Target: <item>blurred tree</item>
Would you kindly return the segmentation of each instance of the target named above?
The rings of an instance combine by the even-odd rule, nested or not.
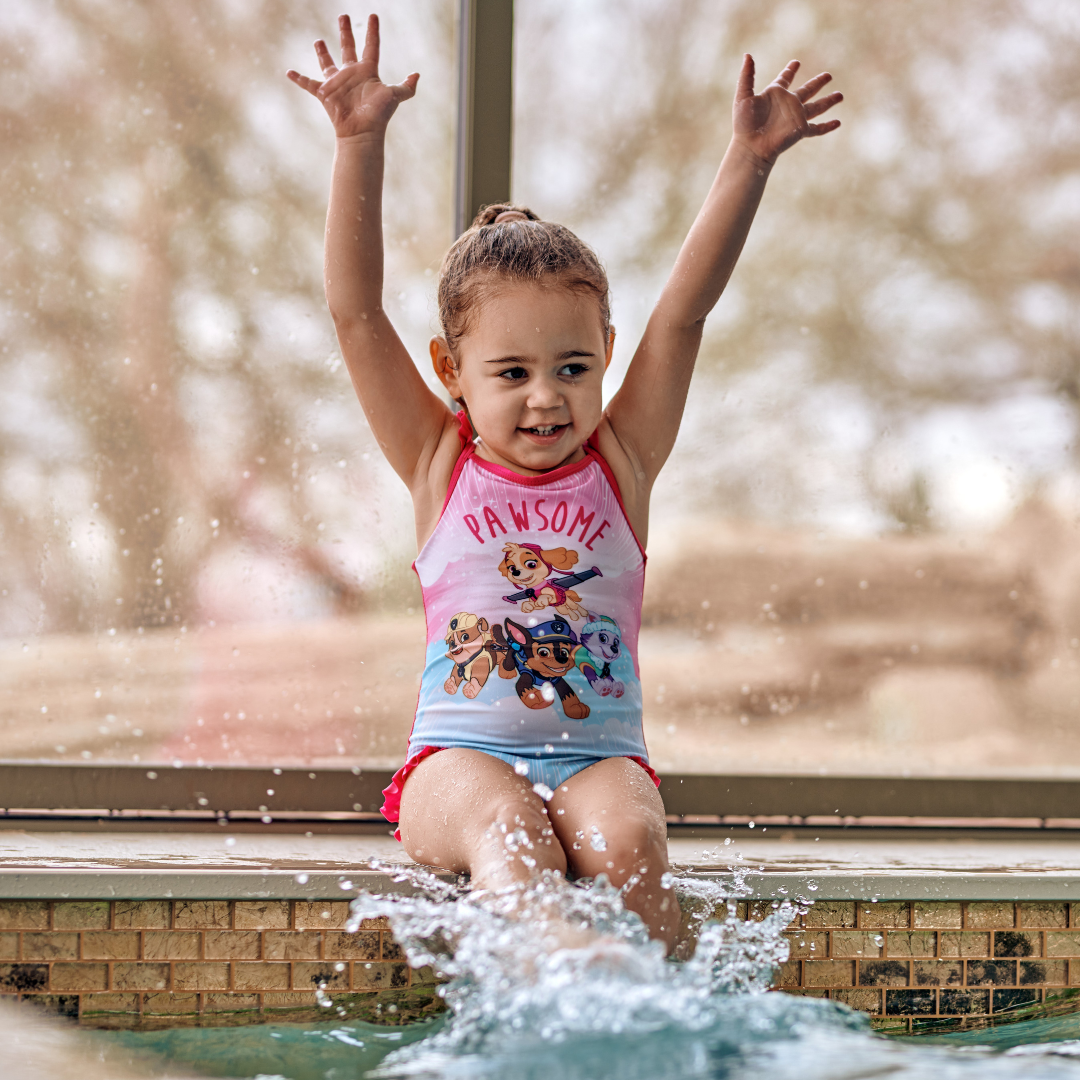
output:
[[[198,570],[215,548],[239,543],[294,562],[332,591],[340,608],[355,607],[361,592],[355,573],[325,552],[322,519],[343,503],[356,503],[370,487],[360,470],[332,470],[364,445],[363,426],[336,353],[322,295],[321,240],[332,132],[318,108],[283,79],[286,66],[314,66],[310,40],[336,30],[335,9],[320,0],[197,0],[179,5],[167,1],[58,0],[7,5],[0,45],[2,159],[0,216],[6,416],[0,423],[0,502],[7,625],[26,625],[12,610],[20,605],[41,628],[171,624],[193,617]],[[421,151],[399,136],[389,183],[406,189],[387,211],[391,269],[400,275],[421,273],[447,243],[450,105],[432,95],[426,112],[414,113],[412,136],[427,123]],[[399,29],[398,49],[427,50],[433,85],[446,76],[453,26],[450,0],[419,0],[406,6],[410,35]],[[89,554],[73,551],[72,520],[88,515],[100,540]]]
[[[902,4],[868,4],[853,0],[639,0],[582,23],[575,4],[552,0],[522,7],[541,43],[519,53],[519,88],[518,171],[544,211],[595,237],[616,281],[639,276],[658,286],[704,195],[730,131],[730,103],[742,51],[756,55],[761,86],[794,55],[803,60],[802,78],[829,69],[847,100],[835,111],[845,126],[820,144],[800,145],[780,160],[732,287],[708,327],[700,366],[713,376],[697,389],[714,405],[746,373],[783,358],[805,388],[841,385],[873,416],[875,432],[866,445],[864,496],[905,527],[911,514],[925,522],[925,481],[914,468],[885,481],[873,461],[907,422],[942,404],[984,406],[1033,388],[1080,410],[1080,87],[1080,9],[1068,3],[1027,0],[910,0]],[[773,448],[776,472],[793,469],[792,458]],[[753,482],[735,468],[720,485]],[[560,79],[549,78],[554,57],[559,57]]]

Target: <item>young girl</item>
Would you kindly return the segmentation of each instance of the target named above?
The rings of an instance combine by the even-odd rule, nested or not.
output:
[[[840,126],[810,121],[842,100],[839,93],[812,100],[832,76],[820,74],[795,91],[788,89],[800,64],[793,60],[760,95],[754,95],[754,61],[745,56],[734,102],[734,136],[617,393],[604,411],[600,385],[615,343],[605,273],[593,252],[568,230],[518,206],[487,206],[446,255],[438,282],[441,331],[429,344],[435,373],[462,410],[455,415],[425,384],[383,310],[382,190],[385,128],[398,105],[416,93],[417,73],[394,86],[379,81],[379,21],[370,15],[363,53],[358,60],[349,16],[340,17],[341,68],[320,39],[315,46],[325,82],[288,72],[289,79],[321,100],[337,135],[326,235],[325,290],[345,361],[372,430],[413,499],[427,627],[426,664],[406,762],[386,791],[386,818],[399,823],[404,848],[416,861],[471,875],[473,888],[502,889],[545,871],[607,877],[669,951],[678,927],[679,909],[663,878],[668,868],[664,809],[644,743],[637,653],[650,491],[674,444],[705,322],[734,268],[774,162],[790,145]]]

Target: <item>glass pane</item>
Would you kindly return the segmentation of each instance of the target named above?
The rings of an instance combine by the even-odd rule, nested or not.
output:
[[[1080,210],[1080,83],[1075,62],[1080,16],[1074,6],[990,0],[882,5],[821,0],[579,4],[567,0],[529,0],[518,5],[515,195],[544,215],[564,221],[597,247],[611,273],[619,341],[609,378],[615,387],[728,142],[734,83],[743,51],[756,56],[760,87],[796,55],[804,78],[828,69],[845,95],[839,132],[792,148],[776,165],[740,265],[707,326],[680,438],[653,497],[642,655],[646,732],[654,766],[688,771],[958,774],[1075,774],[1080,767],[1080,565],[1077,561],[1080,294],[1075,237]]]
[[[417,589],[408,568],[414,543],[407,501],[368,433],[339,356],[322,288],[322,237],[334,134],[318,102],[285,80],[289,66],[318,75],[311,41],[322,34],[336,47],[337,6],[320,0],[195,0],[186,4],[11,0],[0,9],[0,95],[5,145],[0,223],[3,264],[0,447],[0,758],[265,762],[396,760],[415,700],[422,637]],[[402,112],[390,135],[386,201],[388,306],[414,355],[426,358],[433,276],[450,236],[455,4],[450,0],[408,0],[384,14],[383,71],[393,80],[420,68],[426,90]]]
[[[618,340],[609,383],[616,386],[728,140],[731,92],[742,51],[754,53],[763,84],[794,54],[807,75],[828,67],[846,96],[839,133],[795,148],[778,162],[741,263],[707,327],[680,439],[655,491],[641,660],[650,753],[661,771],[1073,774],[1080,766],[1073,729],[1080,707],[1080,566],[1076,563],[1078,347],[1076,227],[1080,211],[1080,25],[1071,5],[982,0],[880,6],[841,2],[517,0],[514,196],[595,245],[611,272]],[[342,367],[322,295],[321,237],[333,137],[318,104],[283,79],[287,66],[316,74],[310,40],[334,34],[337,9],[320,0],[52,3],[11,0],[0,9],[0,103],[5,131],[0,434],[0,757],[30,759],[399,765],[415,705],[423,635],[408,499],[371,438]],[[383,11],[385,77],[421,70],[420,91],[391,124],[387,184],[387,308],[422,370],[435,321],[434,272],[450,239],[454,80],[454,0],[400,0]]]

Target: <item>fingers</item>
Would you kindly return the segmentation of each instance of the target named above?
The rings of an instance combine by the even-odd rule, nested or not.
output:
[[[337,72],[337,68],[334,62],[326,44],[321,38],[315,42],[315,50],[320,67],[324,75],[328,78]]]
[[[816,123],[808,124],[806,133],[807,137],[819,136],[824,135],[839,128],[841,122],[835,119],[824,123]]]
[[[792,60],[781,72],[773,82],[785,89],[789,88],[792,80],[801,66],[799,60]]]
[[[752,56],[748,53],[743,56],[743,62],[738,79],[735,100],[739,102],[753,96],[754,91],[755,64]]]
[[[286,72],[287,77],[297,85],[313,95],[318,96],[318,91],[322,87],[323,83],[304,76],[294,70],[291,69]]]
[[[350,17],[345,13],[339,17],[339,33],[342,63],[355,63],[357,59],[355,40]]]
[[[835,105],[844,100],[842,92],[835,92],[818,101],[808,102],[804,107],[805,114],[808,119],[820,115]]]
[[[395,98],[398,102],[408,100],[414,96],[419,77],[419,73],[412,73],[401,83],[390,87],[393,91]]]
[[[801,101],[806,102],[811,98],[825,85],[833,79],[829,72],[824,72],[807,81],[804,85],[794,91]]]
[[[362,60],[366,63],[372,63],[377,67],[380,57],[380,47],[379,20],[377,15],[371,14],[368,19]]]

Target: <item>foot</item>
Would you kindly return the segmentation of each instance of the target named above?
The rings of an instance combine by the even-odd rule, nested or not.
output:
[[[481,692],[482,685],[476,677],[472,677],[464,686],[463,691],[464,696],[469,699],[474,699]]]
[[[522,694],[521,699],[526,706],[532,709],[541,709],[549,707],[551,703],[545,699],[538,688],[533,687]]]
[[[582,720],[588,717],[590,713],[589,707],[576,698],[576,696],[567,697],[563,702],[563,711],[568,718],[578,720]]]

